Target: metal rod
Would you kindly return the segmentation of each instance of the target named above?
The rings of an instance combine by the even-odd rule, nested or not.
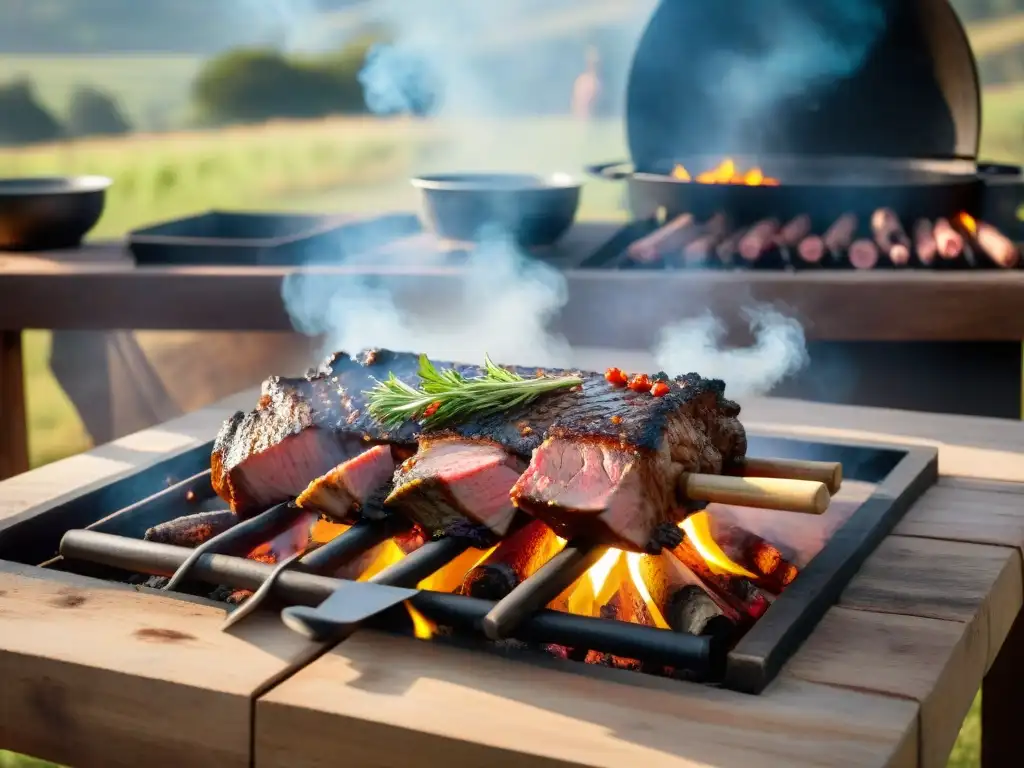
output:
[[[526,617],[516,628],[515,637],[523,641],[573,646],[707,674],[719,669],[726,646],[717,638],[684,634],[611,620],[571,615],[549,610],[541,610]],[[151,575],[167,575],[179,568],[193,551],[184,548],[82,530],[72,530],[63,537],[59,551],[68,560],[82,560]],[[497,606],[492,601],[420,590],[409,602],[425,617],[436,624],[467,632],[477,632],[486,616]],[[273,566],[247,559],[218,554],[203,554],[193,563],[192,576],[205,582],[241,589],[257,590],[273,571]],[[341,580],[294,570],[287,570],[279,574],[273,591],[276,597],[289,604],[317,606],[346,582]]]
[[[342,566],[410,526],[409,522],[398,516],[390,516],[380,520],[360,520],[347,530],[328,542],[303,556],[300,561],[304,570],[313,573],[331,575]]]
[[[189,578],[190,572],[195,563],[204,555],[214,553],[221,554],[246,549],[252,549],[287,528],[288,523],[294,519],[297,510],[289,503],[277,505],[256,516],[241,522],[190,551],[190,555],[173,574],[163,589],[167,591],[174,591]]]
[[[275,565],[266,579],[260,586],[245,602],[230,613],[221,627],[221,631],[225,631],[246,617],[256,612],[271,594],[280,575],[293,568],[298,566],[301,557],[306,553],[305,549],[296,552]]]
[[[402,587],[413,587],[421,581],[434,573],[462,554],[472,546],[467,539],[453,537],[440,539],[428,542],[398,562],[383,570],[367,581],[374,583]]]
[[[582,541],[571,541],[535,573],[517,586],[487,614],[482,623],[482,631],[490,640],[499,640],[514,635],[517,627],[533,613],[547,605],[578,579],[604,555],[609,547]]]

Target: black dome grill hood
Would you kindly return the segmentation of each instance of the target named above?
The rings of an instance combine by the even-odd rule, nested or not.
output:
[[[666,163],[696,156],[747,156],[916,158],[976,160],[979,146],[981,110],[977,66],[962,24],[947,0],[662,0],[651,18],[635,52],[627,88],[627,136],[635,169],[664,172]]]

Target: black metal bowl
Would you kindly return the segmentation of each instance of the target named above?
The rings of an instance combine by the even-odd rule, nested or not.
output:
[[[76,247],[99,220],[104,207],[106,190],[112,182],[109,178],[97,176],[74,177],[40,177],[0,179],[0,249],[20,251],[37,251]]]
[[[492,235],[511,238],[524,248],[553,244],[565,234],[574,221],[580,198],[580,184],[569,176],[558,174],[549,176],[503,173],[455,173],[417,177],[411,182],[423,195],[423,216],[425,224],[441,238],[473,242]]]

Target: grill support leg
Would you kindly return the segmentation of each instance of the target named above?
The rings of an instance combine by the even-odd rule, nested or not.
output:
[[[1020,714],[1024,704],[1024,610],[1017,617],[995,661],[983,681],[982,692],[981,764],[985,768],[1015,768],[1021,764]]]
[[[22,351],[22,332],[18,330],[1,330],[0,335],[0,480],[25,472],[29,469],[27,422]]]

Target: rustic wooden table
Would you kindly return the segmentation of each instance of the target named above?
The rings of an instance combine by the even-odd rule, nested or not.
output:
[[[764,399],[744,403],[744,422],[755,432],[938,446],[941,477],[875,552],[775,682],[759,697],[607,670],[573,674],[393,636],[362,632],[323,654],[268,615],[227,635],[219,630],[224,608],[0,562],[0,746],[83,768],[121,766],[373,766],[380,768],[511,766],[736,766],[944,766],[964,716],[984,679],[983,751],[985,768],[1020,765],[1018,714],[1024,692],[1024,623],[1021,614],[1024,534],[1024,423]],[[255,391],[0,484],[0,532],[13,521],[210,439],[224,417],[256,401]]]
[[[772,394],[811,400],[1016,418],[1021,414],[1021,341],[1024,337],[1024,272],[820,271],[809,272],[623,271],[577,268],[596,252],[621,252],[620,223],[579,222],[558,245],[538,254],[566,272],[567,303],[554,325],[575,345],[649,350],[663,324],[711,311],[731,324],[743,322],[744,310],[756,302],[777,306],[804,323],[812,364],[800,375],[785,382]],[[281,282],[294,268],[197,266],[137,267],[122,244],[98,244],[67,252],[26,255],[0,253],[0,424],[0,479],[26,470],[28,462],[20,331],[39,327],[73,334],[72,346],[82,345],[83,330],[291,331],[292,327],[281,297]],[[458,267],[423,266],[422,253],[439,245],[427,235],[416,235],[348,261],[348,267],[318,268],[325,280],[348,281],[370,277],[389,287],[406,307],[436,304],[460,289]],[[67,365],[91,368],[100,383],[146,367],[143,355],[135,354],[137,363],[99,374],[95,370],[110,365],[103,350],[77,350]],[[160,391],[152,374],[144,371],[140,387]],[[643,307],[657,307],[656,321],[631,303],[643,296]],[[156,414],[164,409],[143,403]]]

